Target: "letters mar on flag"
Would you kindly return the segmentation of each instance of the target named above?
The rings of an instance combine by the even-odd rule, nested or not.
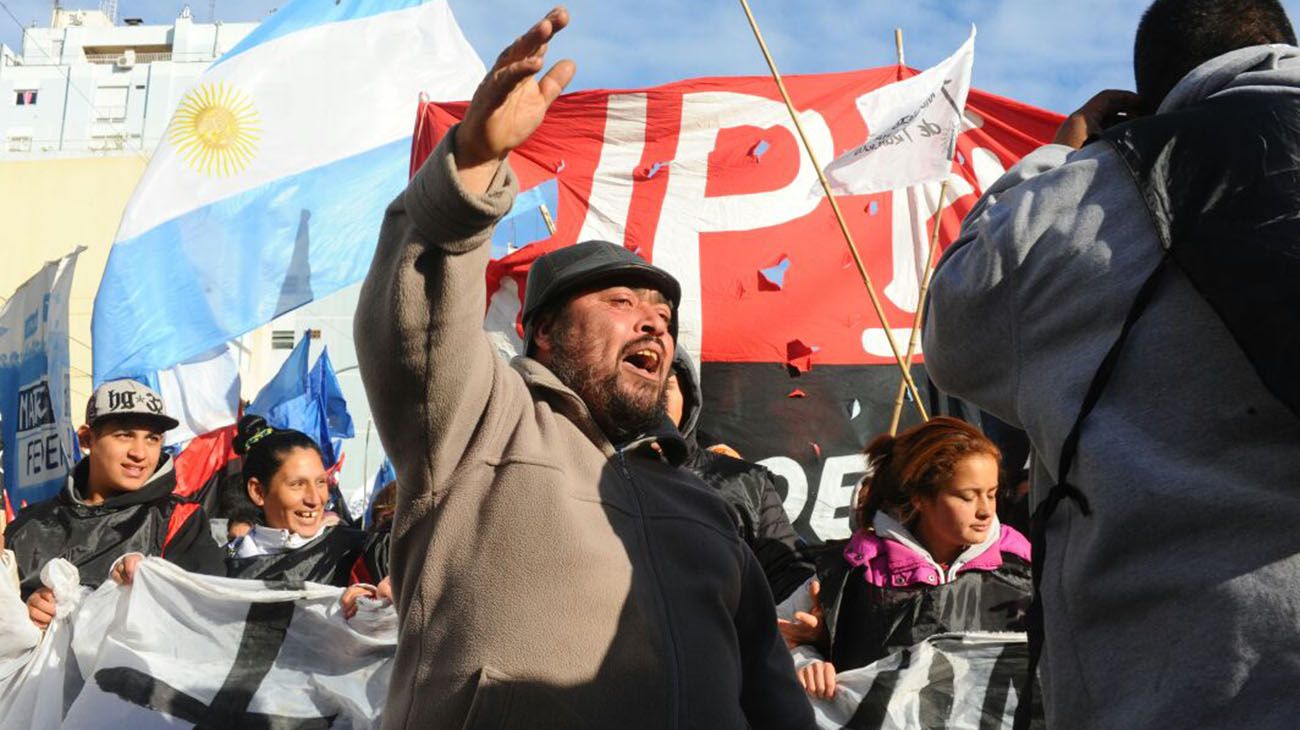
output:
[[[827,201],[807,195],[817,177],[770,76],[688,80],[648,89],[578,92],[559,97],[538,130],[509,159],[524,191],[554,180],[557,186],[556,233],[489,264],[485,325],[498,351],[517,354],[521,336],[518,318],[529,264],[546,251],[597,237],[621,244],[674,274],[683,286],[679,341],[700,363],[704,407],[700,430],[783,476],[790,487],[782,496],[794,527],[810,541],[848,536],[848,506],[863,471],[861,448],[871,437],[887,430],[899,373]],[[934,221],[941,181],[886,192],[837,198],[899,342],[907,342]],[[948,190],[939,218],[941,247],[950,244],[981,192],[1024,155],[1052,139],[1061,116],[971,88],[947,176]],[[919,74],[904,66],[787,77],[786,85],[819,160],[860,144],[869,135],[857,99]],[[410,161],[414,170],[465,111],[462,102],[424,104]],[[913,373],[928,398],[922,364]]]
[[[412,131],[410,116],[422,91],[435,99],[469,98],[485,69],[460,31],[445,0],[291,0],[209,68],[184,97],[124,213],[95,302],[93,321],[95,380],[137,376],[181,363],[299,306],[360,280],[370,264],[384,208],[401,191]]]
[[[972,28],[970,36],[954,54],[937,65],[914,76],[872,91],[857,98],[855,104],[870,133],[866,141],[841,154],[826,167],[825,173],[835,194],[864,194],[882,192],[942,180],[948,175],[963,121],[962,114],[970,88],[976,31]],[[819,196],[823,194],[819,186],[814,192]]]
[[[4,488],[14,508],[52,497],[63,487],[69,469],[81,453],[76,444],[69,389],[68,303],[77,257],[84,248],[80,247],[64,258],[46,263],[39,272],[16,290],[0,310],[0,430],[3,434]]]

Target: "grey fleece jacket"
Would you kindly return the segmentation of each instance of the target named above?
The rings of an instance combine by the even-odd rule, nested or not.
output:
[[[482,328],[491,228],[512,205],[516,180],[505,165],[484,196],[471,196],[460,186],[450,148],[451,131],[387,212],[374,262],[365,282],[355,320],[355,336],[363,380],[383,444],[395,467],[399,484],[391,548],[391,573],[399,617],[399,642],[384,717],[385,728],[806,728],[813,719],[776,626],[774,607],[762,570],[736,534],[723,502],[694,476],[662,459],[643,442],[616,450],[597,427],[583,401],[540,363],[523,357],[508,365],[498,356]]]
[[[1070,482],[1086,493],[1095,513],[1087,518],[1066,501],[1049,524],[1043,587],[1046,634],[1043,673],[1046,716],[1052,728],[1295,728],[1300,707],[1300,421],[1267,391],[1220,320],[1177,267],[1170,267],[1128,342],[1106,392],[1084,427]],[[1036,452],[1035,502],[1055,483],[1060,448],[1079,411],[1084,393],[1143,282],[1161,257],[1161,245],[1134,183],[1110,146],[1096,142],[1077,152],[1053,144],[1031,153],[984,194],[936,272],[924,341],[928,371],[938,385],[1027,430]],[[1248,86],[1286,95],[1300,93],[1300,48],[1261,45],[1226,54],[1195,69],[1166,97],[1161,113]]]

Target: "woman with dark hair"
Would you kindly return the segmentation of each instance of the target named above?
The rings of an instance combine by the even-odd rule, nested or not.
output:
[[[324,525],[325,508],[329,499],[329,482],[319,446],[308,436],[298,431],[271,428],[260,416],[246,415],[240,422],[233,449],[243,457],[243,478],[249,499],[260,511],[257,523],[245,534],[228,544],[227,573],[229,577],[268,580],[308,581],[346,587],[353,583],[352,572],[363,552],[364,533],[350,528]]]
[[[810,695],[828,700],[834,695],[836,672],[859,668],[939,633],[977,631],[1022,631],[1031,598],[1030,545],[1023,535],[997,520],[1000,450],[973,426],[954,418],[938,417],[893,436],[880,435],[867,448],[868,473],[855,510],[857,528],[843,548],[826,551],[818,561],[818,575],[778,607],[802,685]]]

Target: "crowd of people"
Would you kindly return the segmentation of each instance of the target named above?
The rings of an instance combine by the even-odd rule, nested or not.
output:
[[[32,623],[45,628],[57,611],[40,569],[55,556],[75,564],[85,585],[130,582],[142,556],[159,556],[197,574],[338,585],[346,616],[361,595],[395,604],[399,638],[384,717],[385,727],[627,727],[806,728],[815,725],[809,698],[833,699],[838,676],[947,632],[1029,632],[1032,668],[1018,687],[1022,728],[1040,706],[1050,727],[1291,727],[1297,708],[1292,687],[1300,678],[1300,499],[1293,488],[1300,464],[1300,132],[1300,48],[1277,0],[1156,0],[1141,20],[1134,52],[1137,92],[1103,91],[1067,119],[1054,142],[1030,154],[985,193],[937,267],[924,335],[927,367],[936,384],[1026,433],[1034,454],[1031,536],[999,519],[998,498],[1021,480],[1003,469],[1000,447],[972,424],[940,416],[866,446],[868,470],[850,514],[851,538],[813,548],[798,538],[783,508],[780,478],[724,446],[700,443],[696,425],[706,401],[695,366],[676,342],[681,287],[671,275],[616,244],[591,240],[545,254],[531,265],[522,312],[525,355],[505,362],[481,329],[491,230],[513,203],[517,184],[506,157],[534,131],[577,70],[567,59],[543,72],[547,47],[569,18],[557,7],[500,54],[464,114],[389,209],[355,318],[357,352],[370,406],[398,478],[382,492],[366,529],[338,521],[320,448],[310,437],[246,415],[238,427],[239,477],[222,485],[216,522],[196,499],[180,497],[162,437],[177,425],[156,393],[129,379],[97,387],[78,435],[84,457],[57,498],[24,508],[4,532]]]

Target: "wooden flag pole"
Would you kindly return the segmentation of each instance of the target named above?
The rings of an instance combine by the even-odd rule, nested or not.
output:
[[[897,28],[894,30],[894,34],[897,56],[897,65],[901,66],[905,66],[905,60],[903,38],[903,32],[901,28]]]
[[[556,232],[556,228],[552,217],[546,205],[543,203],[540,207],[540,212],[543,218],[545,225],[551,236],[554,236]]]
[[[937,209],[934,218],[934,227],[926,260],[907,352],[906,361],[910,369],[919,341],[919,337],[922,324],[925,302],[933,272],[933,261],[937,251],[940,232],[940,227],[948,185],[946,177],[940,187]],[[889,433],[892,436],[896,435],[901,418],[902,406],[906,391],[906,385],[901,379],[892,413]]]
[[[833,194],[829,183],[802,126],[779,72],[762,36],[747,0],[740,0],[752,30],[763,54],[805,149],[809,156],[860,275],[867,290],[868,296],[882,327],[907,389],[911,392],[916,406],[923,419],[929,419],[918,391],[895,340],[887,318],[868,273],[862,261],[846,222]]]

